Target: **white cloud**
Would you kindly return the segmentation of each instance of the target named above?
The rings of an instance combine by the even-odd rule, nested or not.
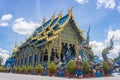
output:
[[[6,14],[2,16],[0,20],[0,26],[4,27],[9,25],[7,21],[12,19],[12,15],[10,14]]]
[[[118,6],[117,7],[118,12],[120,12],[120,5]]]
[[[89,43],[93,45],[92,49],[94,53],[94,55],[96,55],[100,57],[101,59],[102,55],[102,51],[105,46],[104,43],[95,41],[93,41]]]
[[[88,3],[89,0],[74,0],[81,4]]]
[[[9,56],[9,51],[5,50],[1,48],[0,49],[0,54],[3,58],[3,65],[8,58]]]
[[[1,17],[1,21],[4,21],[11,20],[12,16],[11,14],[6,14]]]
[[[13,30],[18,33],[23,35],[27,35],[32,33],[35,29],[36,28],[40,25],[39,24],[31,21],[25,21],[25,19],[23,18],[20,18],[16,19],[13,25]]]
[[[109,58],[113,58],[112,59],[118,56],[118,55],[120,48],[120,34],[119,36],[120,32],[120,29],[118,29],[114,31],[112,29],[108,29],[107,36],[105,40],[106,41],[101,42],[95,41],[90,42],[92,45],[93,43],[93,48],[92,49],[95,55],[100,56],[98,57],[102,58],[102,50],[108,45],[109,45],[110,38],[114,35],[114,40],[113,38],[114,43],[114,47],[113,50],[110,51],[110,54],[108,54]]]
[[[106,8],[113,9],[115,6],[116,5],[115,0],[98,0],[97,3],[97,9],[98,9],[103,6]]]
[[[1,26],[6,27],[4,26],[8,26],[8,23],[6,22],[1,22],[0,25]]]

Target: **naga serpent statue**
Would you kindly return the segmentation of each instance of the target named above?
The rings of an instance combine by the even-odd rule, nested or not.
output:
[[[91,49],[90,47],[92,46],[89,44],[90,37],[89,36],[90,30],[90,26],[87,33],[87,35],[86,40],[82,42],[81,50],[80,51],[80,55],[82,59],[83,63],[84,61],[88,61],[89,59],[88,53],[89,55],[89,53],[85,51]],[[90,55],[92,56],[91,53]]]
[[[113,40],[114,36],[112,36],[112,38],[110,40],[110,45],[105,48],[102,50],[102,54],[104,61],[108,62],[112,62],[111,61],[107,56],[108,53],[109,55],[109,50],[112,50],[113,48],[113,43],[114,45]]]

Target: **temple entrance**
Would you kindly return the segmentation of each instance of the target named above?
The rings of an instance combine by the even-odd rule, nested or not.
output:
[[[34,68],[37,64],[37,55],[35,53],[34,60]]]
[[[48,52],[46,48],[44,55],[44,57],[43,61],[48,61]]]
[[[32,63],[32,58],[33,57],[29,56],[29,65],[33,64]]]
[[[25,58],[25,65],[27,65],[27,58]]]
[[[67,61],[67,62],[71,59],[75,59],[76,54],[75,49],[75,45],[73,44],[69,44],[69,47],[67,43],[62,42],[61,53],[61,62]]]

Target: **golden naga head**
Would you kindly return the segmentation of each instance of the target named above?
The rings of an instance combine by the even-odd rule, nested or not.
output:
[[[15,46],[13,50],[13,52],[18,52],[18,46]]]
[[[17,40],[16,42],[15,40],[15,45],[13,49],[13,52],[18,52]]]
[[[87,47],[90,49],[92,49],[93,44],[91,44]]]

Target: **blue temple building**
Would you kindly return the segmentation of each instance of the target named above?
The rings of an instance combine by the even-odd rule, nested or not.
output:
[[[61,62],[67,61],[72,58],[73,58],[78,55],[82,45],[82,43],[85,39],[83,35],[83,31],[80,29],[75,20],[74,17],[72,10],[71,8],[66,15],[62,16],[62,12],[61,11],[56,18],[55,15],[52,15],[52,16],[47,22],[44,17],[43,20],[43,21],[41,26],[37,28],[31,36],[23,43],[19,46],[15,45],[15,46],[13,50],[14,58],[15,62],[15,66],[20,66],[24,65],[28,66],[30,65],[34,66],[38,64],[42,64],[43,65],[48,64],[52,61],[56,61]]]

